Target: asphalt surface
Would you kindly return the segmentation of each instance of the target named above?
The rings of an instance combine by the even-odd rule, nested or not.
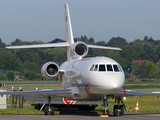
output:
[[[122,116],[114,117],[116,116],[110,115],[110,116],[106,118],[107,117],[99,117],[101,116],[96,114],[90,115],[82,115],[84,114],[76,115],[70,115],[72,114],[66,115],[53,115],[55,116],[47,115],[0,115],[0,120],[98,120],[96,119],[101,120],[107,120],[105,119],[110,120],[159,120],[160,118],[160,113],[158,114],[154,114],[156,113],[152,114],[150,112],[150,114],[134,113],[132,114],[126,114]]]

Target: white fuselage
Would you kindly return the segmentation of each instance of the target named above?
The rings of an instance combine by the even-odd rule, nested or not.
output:
[[[123,87],[125,82],[125,78],[124,73],[120,65],[114,60],[110,58],[106,57],[95,57],[93,58],[86,58],[75,60],[71,62],[70,63],[66,62],[61,65],[60,69],[65,71],[64,74],[62,74],[60,78],[62,82],[62,85],[63,89],[70,88],[74,89],[70,99],[85,100],[98,100],[102,98],[105,94],[107,95],[116,96],[116,94],[120,92],[120,91]]]

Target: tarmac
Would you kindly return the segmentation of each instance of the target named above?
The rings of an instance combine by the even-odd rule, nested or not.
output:
[[[94,114],[96,115],[92,114],[86,115],[86,114],[84,115],[82,114],[78,115],[66,114],[62,115],[64,114],[56,115],[0,115],[0,120],[98,120],[96,119],[101,120],[107,120],[105,119],[110,120],[152,120],[150,119],[155,120],[159,120],[160,118],[160,113],[149,113],[145,114],[141,113],[131,113],[129,114],[124,114],[123,116],[119,116],[115,117],[116,116],[111,115],[108,117],[100,117],[100,115]]]

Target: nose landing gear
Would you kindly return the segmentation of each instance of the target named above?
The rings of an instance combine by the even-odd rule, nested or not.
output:
[[[108,99],[108,95],[107,97],[106,95],[102,98],[103,102],[102,106],[105,106],[105,108],[102,112],[103,115],[109,115],[109,110],[107,110],[108,102],[107,104]]]

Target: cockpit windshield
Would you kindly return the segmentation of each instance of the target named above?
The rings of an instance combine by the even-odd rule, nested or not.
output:
[[[106,71],[109,72],[122,72],[123,71],[120,65],[115,64],[111,65],[113,64],[98,64],[100,65],[96,64],[93,64],[89,70],[89,71],[93,71],[106,72]]]
[[[99,71],[106,71],[105,65],[99,65]]]

